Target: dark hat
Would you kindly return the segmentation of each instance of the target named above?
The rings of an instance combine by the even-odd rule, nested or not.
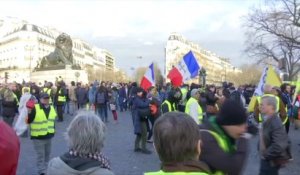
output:
[[[138,87],[136,91],[138,93],[145,91],[143,89],[143,88]]]
[[[245,108],[239,103],[233,100],[225,100],[217,116],[216,120],[219,125],[238,125],[246,123],[247,119],[247,116]]]
[[[50,98],[49,94],[45,93],[41,93],[40,98]]]

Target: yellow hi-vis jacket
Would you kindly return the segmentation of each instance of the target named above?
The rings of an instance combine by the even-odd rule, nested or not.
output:
[[[58,95],[58,102],[66,102],[66,96],[64,95]],[[61,90],[62,92],[61,88],[60,91],[59,90],[58,94],[61,94]]]
[[[54,123],[57,115],[53,106],[50,106],[50,109],[51,108],[49,113],[48,120],[44,111],[41,107],[40,104],[36,104],[35,107],[36,112],[35,117],[33,121],[30,125],[31,136],[36,137],[42,136],[46,136],[48,134],[54,134],[55,132]]]
[[[191,114],[191,105],[195,103],[196,103],[198,107],[197,106],[198,117],[197,115],[198,119],[198,123],[196,120],[197,125],[198,124],[200,123],[201,125],[203,118],[203,114],[202,109],[198,102],[195,98],[192,97],[187,101],[185,109],[185,113],[189,114],[190,116]]]
[[[229,146],[227,144],[226,140],[220,135],[216,132],[211,130],[202,129],[199,131],[203,132],[207,132],[211,134],[215,139],[218,145],[225,153],[229,153],[230,152],[229,150]],[[213,175],[227,175],[224,172],[220,171],[217,170],[214,174],[213,172]]]
[[[47,93],[49,95],[50,99],[49,98],[49,103],[52,104],[52,99],[51,95],[52,89],[50,88],[45,87],[44,89],[43,87],[43,93]]]
[[[144,173],[144,175],[209,175],[209,174],[202,172],[169,172],[160,171],[156,172],[152,172]]]
[[[168,108],[168,112],[177,111],[175,103],[173,103],[173,105],[167,100],[165,100],[161,105],[161,106],[165,104],[167,104]],[[173,111],[172,109],[173,106]]]

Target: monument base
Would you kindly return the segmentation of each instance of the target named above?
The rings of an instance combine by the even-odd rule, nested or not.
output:
[[[66,68],[65,69],[49,70],[38,70],[34,72],[31,73],[31,81],[37,83],[44,83],[44,81],[55,83],[57,77],[58,79],[59,75],[67,85],[70,85],[71,81],[77,82],[88,83],[88,76],[85,70],[75,70],[70,67],[72,66],[66,66]]]

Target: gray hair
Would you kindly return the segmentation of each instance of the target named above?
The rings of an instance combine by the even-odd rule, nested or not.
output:
[[[72,121],[67,129],[67,136],[66,136],[69,143],[69,148],[78,152],[82,154],[96,153],[100,153],[102,148],[103,148],[105,136],[105,132],[106,128],[105,125],[98,116],[91,112],[85,111],[78,113],[77,115]]]
[[[263,96],[262,99],[262,101],[266,101],[267,104],[272,106],[274,110],[275,109],[276,111],[277,107],[277,99],[275,97],[271,96]]]
[[[268,93],[272,93],[272,88],[274,87],[269,84],[265,84],[263,88],[264,88],[264,92],[265,94]]]

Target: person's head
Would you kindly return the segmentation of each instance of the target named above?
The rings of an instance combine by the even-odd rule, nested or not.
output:
[[[210,85],[208,89],[210,89],[208,90],[214,93],[216,92],[216,89],[214,85],[211,85],[211,87]]]
[[[192,97],[198,100],[200,99],[200,90],[198,89],[193,89],[191,92],[191,97]]]
[[[40,102],[44,105],[49,105],[49,101],[50,97],[47,93],[42,93],[40,96]]]
[[[216,122],[221,126],[222,126],[225,131],[228,135],[234,139],[238,139],[241,135],[245,133],[247,128],[246,122],[247,120],[247,116],[246,111],[241,104],[234,100],[233,100],[227,99],[229,100],[225,100],[225,101],[221,107],[220,110],[219,114],[217,115]]]
[[[273,89],[273,86],[272,86],[268,84],[264,85],[264,94],[272,94],[273,92],[272,93]]]
[[[217,91],[217,95],[222,96],[223,96],[223,88],[218,88]]]
[[[272,94],[276,96],[281,96],[282,92],[281,92],[280,88],[276,87],[273,87],[272,90]]]
[[[170,99],[174,102],[179,102],[181,100],[182,96],[181,90],[178,88],[172,88],[168,95]]]
[[[154,145],[161,161],[164,163],[174,163],[187,161],[192,160],[197,160],[199,156],[201,151],[200,144],[200,133],[197,125],[193,119],[185,113],[175,112],[170,112],[165,114],[156,120],[153,130],[153,135]]]
[[[30,89],[26,87],[24,89],[24,93],[29,93]]]
[[[157,91],[156,87],[153,86],[149,88],[149,93],[153,95],[157,95],[158,92]]]
[[[136,90],[137,94],[137,96],[142,97],[143,95],[144,90],[141,88],[137,88],[137,92]]]
[[[71,81],[71,85],[74,86],[75,86],[75,82],[73,81]]]
[[[260,105],[260,110],[263,115],[266,115],[271,116],[275,114],[276,112],[277,105],[277,101],[275,97],[269,96],[265,96],[261,98],[262,101]]]
[[[67,138],[69,146],[69,149],[72,150],[76,151],[82,154],[89,154],[100,153],[104,145],[105,134],[105,130],[106,128],[104,124],[99,117],[95,114],[94,113],[85,111],[78,114],[71,122],[67,129]]]
[[[281,90],[282,92],[290,94],[291,92],[291,85],[287,83],[285,83],[281,85]]]

